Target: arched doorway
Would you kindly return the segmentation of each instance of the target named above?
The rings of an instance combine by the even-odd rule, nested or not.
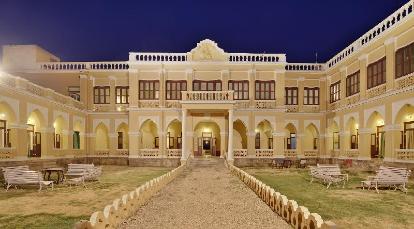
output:
[[[269,121],[265,120],[262,120],[257,126],[255,130],[256,135],[255,136],[255,149],[273,149],[273,137],[272,135],[273,129]]]
[[[401,134],[400,141],[397,143],[400,149],[414,149],[414,106],[409,104],[405,104],[399,111],[396,116],[395,120],[395,124],[399,125],[401,129]]]
[[[239,120],[234,121],[233,126],[234,131],[233,132],[233,149],[247,149],[247,131],[246,127],[242,121],[238,119]]]
[[[95,142],[95,150],[108,150],[110,145],[109,140],[109,133],[108,129],[104,123],[100,123],[96,128],[95,133],[96,133]]]
[[[304,150],[318,150],[319,148],[319,137],[318,139],[319,133],[317,128],[314,124],[310,123],[305,129],[305,134],[304,138],[303,145]]]
[[[39,110],[35,109],[37,110],[32,111],[28,118],[27,123],[28,127],[27,128],[28,153],[28,157],[41,157],[42,147],[42,135],[40,131],[41,129],[44,125],[44,118]]]
[[[346,135],[346,137],[345,141],[347,146],[345,147],[348,149],[358,149],[359,141],[358,123],[356,121],[354,117],[351,117],[348,121],[346,125],[346,130],[350,133]]]
[[[128,129],[129,129],[127,124],[123,122],[117,128],[117,149],[128,149],[129,147]]]
[[[370,129],[371,134],[370,135],[370,148],[371,158],[383,158],[385,154],[385,139],[384,120],[382,116],[381,116],[379,112],[375,111],[370,116],[367,122],[367,128]]]
[[[166,139],[167,143],[166,145],[167,149],[181,149],[182,147],[182,125],[180,121],[176,119],[171,122],[170,123],[167,128],[167,137]]]
[[[220,156],[221,153],[220,150],[221,143],[220,130],[219,126],[215,122],[208,121],[204,122],[200,122],[195,126],[194,131],[194,147],[193,151],[195,156]]]
[[[13,140],[12,139],[11,131],[9,127],[11,123],[15,122],[15,118],[16,118],[15,114],[10,106],[5,102],[0,102],[0,148],[10,148],[15,144],[11,144],[15,141]]]
[[[157,124],[153,121],[149,119],[142,124],[140,129],[141,137],[141,149],[159,149],[159,142],[158,129]]]

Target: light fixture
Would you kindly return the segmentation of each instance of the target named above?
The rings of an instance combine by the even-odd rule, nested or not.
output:
[[[57,127],[56,123],[53,123],[53,126],[56,130],[56,125]]]
[[[407,121],[412,121],[413,119],[413,115],[411,114],[406,116]]]
[[[255,128],[255,133],[259,133],[259,129],[257,128]]]
[[[122,111],[122,107],[120,106],[118,106],[117,109],[118,112]]]
[[[377,125],[380,126],[384,125],[384,121],[382,120],[378,120]]]
[[[355,129],[358,129],[359,128],[359,124],[357,122],[355,125]]]
[[[4,119],[5,118],[5,114],[4,113],[0,113],[0,119]]]

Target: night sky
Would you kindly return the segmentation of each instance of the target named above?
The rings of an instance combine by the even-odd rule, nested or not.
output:
[[[214,40],[227,52],[276,53],[286,53],[288,62],[315,62],[315,52],[318,52],[319,62],[325,62],[337,53],[408,1],[406,0],[295,0],[273,1],[257,0],[253,1],[181,0],[114,1],[96,0],[92,1],[80,0],[62,1],[22,0],[0,0],[0,45],[11,44],[37,44],[58,56],[64,61],[74,61],[127,60],[129,51],[146,52],[186,52],[191,50],[198,41],[207,38]]]

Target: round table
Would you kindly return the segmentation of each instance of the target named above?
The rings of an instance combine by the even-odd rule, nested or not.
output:
[[[44,175],[44,179],[49,181],[52,173],[56,173],[58,177],[56,181],[56,184],[63,182],[64,178],[64,168],[45,168],[47,169],[43,169]]]

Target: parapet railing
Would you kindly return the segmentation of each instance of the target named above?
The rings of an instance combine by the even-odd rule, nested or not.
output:
[[[339,53],[332,58],[327,62],[327,67],[329,68],[334,66],[342,60],[363,47],[375,40],[381,35],[390,30],[396,27],[396,25],[404,21],[406,21],[408,17],[413,15],[414,0],[410,0],[410,1],[396,11],[363,35]]]
[[[285,62],[286,60],[286,55],[284,54],[259,54],[241,53],[229,53],[229,61],[232,62],[266,62],[270,63]]]
[[[61,104],[68,105],[74,107],[78,109],[83,109],[85,108],[83,104],[69,96],[66,96],[56,92],[53,90],[48,88],[42,87],[27,80],[19,77],[13,76],[7,73],[0,73],[0,83],[6,85],[15,89],[24,91],[31,94],[49,99]]]
[[[325,69],[325,64],[311,63],[288,63],[287,65],[286,63],[285,70],[288,71],[324,71]]]
[[[127,70],[129,69],[129,65],[127,62],[123,61],[119,62],[120,61],[116,62],[42,62],[38,63],[38,65],[41,70],[60,71],[71,71],[92,70]]]
[[[234,91],[182,91],[182,100],[185,101],[214,101],[220,102],[225,101],[233,101],[233,95]]]
[[[190,53],[165,53],[135,52],[130,52],[129,61],[148,62],[185,62],[190,61]],[[286,54],[264,54],[242,53],[227,53],[228,57],[227,62],[254,62],[271,63],[286,62]]]

